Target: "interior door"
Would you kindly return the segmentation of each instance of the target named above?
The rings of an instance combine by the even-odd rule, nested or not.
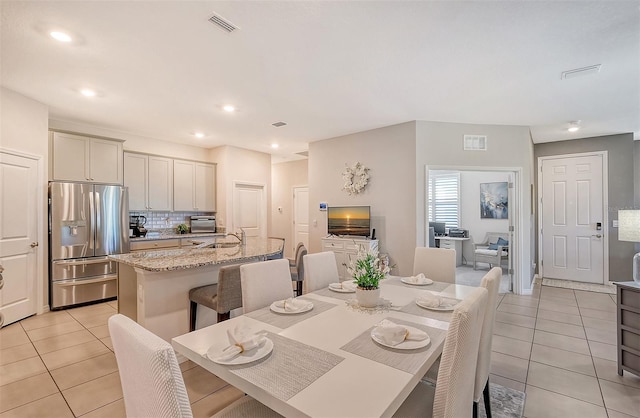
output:
[[[38,248],[37,235],[37,215],[38,189],[37,185],[38,171],[37,161],[26,157],[0,152],[0,222],[0,267],[2,279],[0,294],[0,315],[4,320],[4,325],[9,324],[36,313],[37,290],[36,283],[38,265],[37,252]]]
[[[603,188],[603,155],[589,155],[572,157],[542,159],[540,183],[542,187],[541,217],[542,251],[541,270],[543,277],[561,279],[600,284],[604,284],[604,232],[602,228],[604,211]]]
[[[234,183],[233,206],[233,225],[234,231],[227,231],[232,233],[239,228],[243,229],[247,237],[266,237],[266,200],[264,197],[264,185],[259,185],[239,183]]]
[[[293,200],[294,208],[293,212],[294,216],[293,222],[294,226],[292,247],[295,251],[295,248],[299,242],[302,242],[306,248],[309,248],[309,194],[308,187],[294,187],[293,192]]]

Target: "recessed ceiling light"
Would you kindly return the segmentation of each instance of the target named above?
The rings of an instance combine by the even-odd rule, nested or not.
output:
[[[574,122],[570,122],[569,127],[567,130],[569,132],[573,132],[571,133],[578,131],[580,128],[580,121],[572,121]]]
[[[79,92],[83,95],[87,97],[94,97],[98,94],[93,90],[89,89],[83,89]]]
[[[235,111],[235,107],[232,105],[228,104],[223,106],[223,110],[225,110],[227,112],[233,112]]]
[[[272,143],[271,146],[271,148],[276,149],[280,146],[276,143]]]
[[[52,31],[49,35],[58,41],[67,43],[72,41],[72,40],[71,36],[63,32],[57,31]]]
[[[204,133],[200,132],[195,132],[193,135],[198,138],[202,138],[206,135]]]

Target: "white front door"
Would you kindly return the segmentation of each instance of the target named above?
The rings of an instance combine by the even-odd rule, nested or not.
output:
[[[293,191],[294,215],[293,224],[294,222],[293,241],[293,247],[294,251],[298,243],[301,242],[309,249],[309,194],[308,187],[294,187]]]
[[[0,313],[4,318],[4,326],[36,313],[37,309],[37,294],[36,281],[38,269],[37,250],[37,238],[38,164],[37,160],[0,151],[0,266],[2,266],[2,286],[0,292]]]
[[[266,237],[266,202],[264,189],[264,185],[247,184],[238,182],[234,184],[233,203],[233,231],[226,231],[232,233],[236,232],[238,228],[242,228],[245,232],[247,237]]]
[[[604,262],[605,238],[603,179],[603,155],[587,155],[570,157],[542,159],[540,184],[542,185],[541,218],[542,253],[541,267],[542,277],[568,280],[591,283],[603,284],[605,279]]]

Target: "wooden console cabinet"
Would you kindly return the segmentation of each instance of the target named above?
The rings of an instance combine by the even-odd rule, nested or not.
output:
[[[640,284],[631,281],[629,282],[618,282],[614,283],[617,287],[617,340],[618,374],[623,376],[623,371],[628,371],[640,377]]]
[[[359,248],[370,249],[378,248],[378,240],[374,240],[357,237],[351,238],[328,237],[330,238],[322,238],[322,251],[332,251],[335,253],[338,266],[338,273],[342,281],[348,277],[347,268],[351,262],[357,255]]]

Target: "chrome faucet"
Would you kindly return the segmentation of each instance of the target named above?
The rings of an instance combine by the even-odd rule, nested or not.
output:
[[[241,245],[245,245],[246,243],[246,234],[243,228],[239,228],[239,231],[235,233],[229,233],[225,236],[233,236],[237,238],[241,244]]]

